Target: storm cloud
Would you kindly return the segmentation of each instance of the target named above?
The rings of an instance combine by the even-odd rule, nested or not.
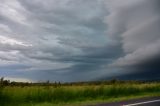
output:
[[[160,19],[159,6],[160,2],[157,0],[94,0],[77,0],[79,1],[71,0],[45,0],[47,1],[39,0],[33,0],[32,2],[27,0],[1,0],[0,9],[0,75],[11,79],[18,80],[20,79],[28,81],[43,81],[47,80],[56,81],[85,81],[99,79],[103,77],[109,78],[119,76],[127,78],[131,75],[135,75],[139,78],[146,77],[151,73],[156,73],[156,78],[160,77],[158,64],[160,55],[160,34],[159,36]],[[155,77],[153,76],[148,78],[151,79]]]
[[[120,42],[121,40],[122,47],[125,55],[117,59],[112,63],[109,65],[112,67],[118,67],[123,69],[124,70],[131,70],[128,75],[138,79],[143,79],[143,78],[147,79],[147,77],[151,75],[153,77],[148,77],[149,78],[148,79],[152,79],[160,77],[159,74],[160,66],[157,64],[159,64],[160,50],[160,37],[159,33],[160,21],[160,17],[159,6],[160,2],[157,0],[151,0],[153,1],[147,0],[134,0],[136,1],[130,0],[126,1],[126,5],[125,3],[120,5],[117,4],[119,0],[116,2],[112,2],[114,6],[111,7],[111,12],[110,16],[107,17],[107,22],[108,22],[110,26],[108,30],[111,35],[112,36],[116,36],[113,38],[119,39]],[[126,78],[128,74],[129,73],[127,73]]]

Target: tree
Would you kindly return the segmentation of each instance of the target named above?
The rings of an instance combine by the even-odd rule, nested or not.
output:
[[[0,79],[0,86],[3,86],[4,77],[3,77],[1,78]]]

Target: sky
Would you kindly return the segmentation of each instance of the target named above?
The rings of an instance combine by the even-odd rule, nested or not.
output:
[[[133,80],[145,80],[160,79],[160,4],[160,0],[31,0],[0,0],[0,76],[15,81],[29,81],[33,82],[50,80],[51,81],[71,82],[80,81],[105,80],[114,78],[118,79]]]

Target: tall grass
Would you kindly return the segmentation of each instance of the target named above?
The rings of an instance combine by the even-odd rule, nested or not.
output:
[[[101,99],[117,98],[120,97],[131,96],[142,95],[146,93],[159,93],[160,95],[160,84],[158,83],[154,83],[152,84],[117,84],[111,85],[87,86],[62,86],[58,87],[46,86],[42,86],[22,87],[9,87],[11,86],[5,87],[0,89],[0,104],[14,104],[33,103],[37,103],[48,102],[56,104],[57,103],[64,103],[80,101],[92,100]]]

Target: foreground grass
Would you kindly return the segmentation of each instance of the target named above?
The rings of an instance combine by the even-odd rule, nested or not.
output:
[[[87,86],[61,86],[57,87],[47,86],[42,86],[22,87],[7,87],[1,88],[0,95],[0,104],[3,106],[76,106],[89,104],[93,104],[105,102],[119,101],[124,100],[130,99],[137,98],[152,96],[160,96],[160,83],[150,83],[146,84],[121,84],[105,85],[101,85],[95,86],[97,85]]]

